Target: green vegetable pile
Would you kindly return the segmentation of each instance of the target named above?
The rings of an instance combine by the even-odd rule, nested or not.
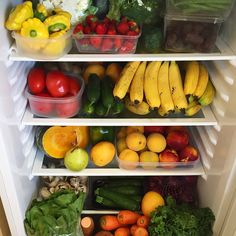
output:
[[[172,0],[171,2],[176,8],[180,9],[185,13],[187,14],[203,12],[216,13],[221,13],[221,12],[226,10],[229,9],[232,4],[232,0],[211,0],[207,1],[199,0]]]
[[[49,199],[41,201],[34,200],[30,208],[26,213],[26,217],[24,223],[27,235],[30,236],[66,236],[64,235],[77,236],[78,234],[78,223],[79,217],[82,211],[85,198],[85,193],[80,192],[79,196],[75,194],[75,192],[71,190],[62,190],[51,195]]]
[[[212,229],[212,225],[214,222],[215,218],[212,212],[209,208],[198,208],[187,205],[176,205],[176,203],[172,197],[168,197],[166,203],[167,201],[167,206],[158,207],[152,214],[151,218],[151,222],[149,226],[149,230],[150,236],[157,236],[155,235],[162,236],[209,236],[213,235]]]

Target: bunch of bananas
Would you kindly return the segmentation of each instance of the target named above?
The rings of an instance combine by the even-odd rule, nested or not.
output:
[[[153,61],[151,62],[131,62],[127,63],[122,72],[120,78],[114,87],[113,94],[116,99],[125,99],[125,105],[128,110],[136,114],[145,115],[154,109],[158,109],[159,115],[164,116],[172,112],[179,112],[184,111],[186,116],[194,116],[201,108],[203,106],[209,105],[213,100],[215,93],[215,89],[209,78],[208,72],[205,66],[195,61],[187,62],[183,66],[185,70],[185,76],[184,80],[182,79],[178,63],[173,61],[169,62]]]

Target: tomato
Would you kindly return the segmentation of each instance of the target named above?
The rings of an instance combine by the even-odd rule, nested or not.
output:
[[[56,107],[56,112],[59,117],[71,117],[75,115],[76,115],[77,112],[79,107],[79,103],[78,101],[74,101],[72,102],[57,104]]]
[[[42,92],[45,88],[45,85],[46,75],[44,70],[45,69],[37,67],[39,68],[32,68],[29,73],[27,78],[28,86],[30,93],[34,94],[38,94]]]
[[[40,117],[40,115],[45,116],[46,116],[50,115],[53,110],[54,105],[49,101],[48,102],[44,100],[42,101],[31,101],[30,105],[32,110],[34,110],[36,114],[37,113]],[[50,94],[46,93],[39,93],[41,94],[37,94],[37,96],[42,97],[51,97]]]
[[[78,94],[78,91],[79,93],[81,87],[79,83],[76,79],[77,78],[75,78],[68,76],[67,77],[69,81],[69,85],[70,89],[69,90],[70,94],[74,95],[73,96]]]
[[[67,93],[68,95],[69,89],[69,81],[66,76],[62,72],[58,71],[49,71],[46,78],[46,85],[47,89],[52,96],[55,97],[64,97]]]

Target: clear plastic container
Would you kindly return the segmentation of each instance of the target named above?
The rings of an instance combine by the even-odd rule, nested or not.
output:
[[[132,170],[140,167],[147,170],[152,170],[158,168],[167,168],[165,169],[177,168],[182,167],[191,168],[198,164],[200,160],[200,156],[196,161],[182,162],[132,162],[128,161],[120,160],[118,156],[116,156],[118,162],[119,168],[123,169]]]
[[[67,118],[75,116],[79,111],[82,106],[82,96],[84,89],[85,85],[84,84],[84,80],[80,77],[72,75],[69,76],[74,77],[79,81],[79,82],[81,86],[80,90],[77,95],[68,97],[57,98],[53,97],[43,97],[35,95],[30,94],[27,87],[25,93],[28,100],[31,111],[34,115],[41,117],[56,117]]]
[[[105,54],[109,53],[116,54],[131,54],[135,53],[138,40],[139,36],[140,38],[141,32],[140,34],[136,36],[118,35],[109,35],[85,34],[81,35],[77,34],[73,34],[73,37],[75,41],[76,45],[77,48],[80,53],[101,53]]]
[[[29,57],[35,59],[45,60],[56,59],[61,57],[68,53],[71,49],[72,47],[72,43],[71,30],[70,30],[62,36],[58,38],[46,39],[35,39],[28,37],[24,37],[19,34],[15,32],[12,32],[12,37],[15,38],[16,44],[16,49],[20,55],[27,57]]]
[[[207,53],[212,52],[216,49],[215,45],[218,35],[219,31],[222,21],[219,19],[210,19],[199,17],[174,16],[171,15],[165,15],[165,50],[175,52],[194,52]]]
[[[235,2],[235,0],[219,1],[220,0],[210,1],[206,0],[204,3],[202,0],[167,0],[166,3],[166,8],[167,14],[177,15],[194,16],[200,16],[208,18],[219,18],[223,20],[224,20],[228,17],[231,12],[232,9]]]

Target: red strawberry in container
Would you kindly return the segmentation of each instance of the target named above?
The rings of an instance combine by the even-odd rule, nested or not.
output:
[[[94,36],[90,38],[90,43],[94,48],[99,49],[102,42],[102,38],[98,36],[96,38],[95,34]]]
[[[96,34],[103,35],[107,33],[107,25],[103,22],[99,22],[97,25],[95,30]]]
[[[87,25],[92,26],[90,25],[94,22],[97,22],[98,20],[96,16],[92,14],[91,14],[87,16],[86,15],[85,21]]]
[[[117,36],[116,37],[114,40],[114,47],[117,51],[121,48],[122,44],[122,40],[123,41],[121,37]]]
[[[125,21],[121,21],[121,22],[117,24],[117,30],[119,34],[126,35],[128,33],[129,29],[128,23]]]
[[[91,34],[92,31],[89,25],[86,25],[83,30],[83,33],[86,34]]]
[[[112,50],[113,48],[113,39],[109,38],[104,38],[102,43],[101,50],[103,52],[107,52]]]
[[[80,34],[78,33],[83,34],[84,27],[83,24],[79,23],[80,24],[77,24],[73,31],[73,34]]]
[[[124,40],[124,42],[122,44],[121,48],[119,50],[120,53],[129,53],[133,52],[135,47],[135,43],[134,40]]]
[[[107,33],[107,35],[116,35],[117,33],[114,25],[110,25],[108,28]]]

